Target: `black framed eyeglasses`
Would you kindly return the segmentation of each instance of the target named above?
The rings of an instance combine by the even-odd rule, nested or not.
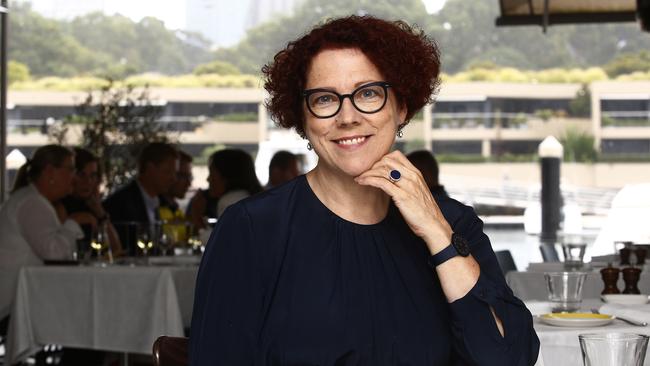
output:
[[[370,114],[379,112],[385,105],[387,100],[389,84],[383,81],[379,81],[362,85],[349,94],[340,94],[332,90],[320,88],[304,90],[303,93],[308,110],[317,118],[329,118],[337,114],[340,110],[343,102],[345,98],[349,98],[353,106],[361,113]]]

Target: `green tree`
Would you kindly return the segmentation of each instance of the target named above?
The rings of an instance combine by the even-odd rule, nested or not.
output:
[[[230,63],[216,60],[206,64],[199,65],[193,70],[193,74],[198,75],[210,74],[229,75],[238,75],[242,73],[239,70],[239,69]]]
[[[149,95],[148,87],[137,90],[133,86],[115,87],[113,81],[108,80],[98,93],[89,92],[85,100],[75,107],[75,113],[67,117],[59,127],[52,129],[51,138],[58,143],[65,143],[67,133],[71,124],[83,124],[83,130],[81,146],[88,149],[100,158],[100,168],[105,177],[111,177],[105,182],[109,191],[114,187],[124,184],[136,174],[137,166],[137,157],[144,146],[151,142],[165,142],[176,143],[179,137],[172,132],[166,129],[165,125],[156,122],[162,112],[161,108],[153,104]]]
[[[10,60],[7,65],[7,69],[8,83],[10,85],[15,82],[27,81],[31,78],[30,73],[28,66],[22,63]]]
[[[75,38],[64,33],[63,29],[58,21],[47,19],[31,10],[30,4],[14,2],[11,9],[11,16],[9,16],[9,54],[11,59],[27,65],[34,76],[52,75],[65,76],[71,76],[85,73],[107,64],[109,60],[81,46]]]
[[[648,72],[650,69],[650,52],[645,50],[635,53],[629,53],[621,54],[602,67],[611,78],[624,74],[632,73],[637,71]]]
[[[591,96],[588,84],[583,84],[581,88],[576,92],[576,95],[573,100],[570,101],[569,106],[569,112],[571,116],[582,117],[591,117]]]
[[[579,130],[575,128],[567,128],[564,135],[561,140],[564,150],[564,160],[570,162],[595,162],[597,159],[597,152],[594,147],[594,138],[591,134]]]
[[[172,74],[190,73],[198,64],[204,63],[210,60],[209,42],[196,33],[168,30],[160,20],[153,18],[145,18],[136,23],[121,15],[109,16],[98,12],[92,13],[67,21],[48,19],[33,11],[28,3],[13,1],[11,8],[9,42],[9,52],[13,60],[26,64],[35,76],[68,76],[91,75],[120,79],[136,73],[153,72]]]
[[[307,0],[298,8],[292,17],[281,17],[248,30],[246,37],[238,44],[232,48],[220,49],[215,52],[214,58],[231,63],[236,66],[244,73],[258,74],[262,66],[273,58],[274,54],[284,47],[288,41],[296,38],[317,24],[327,19],[353,14],[368,14],[391,20],[401,19],[413,24],[417,24],[426,30],[430,21],[423,4],[420,0],[403,0],[398,2],[391,0],[362,1],[334,0],[327,1],[319,0]]]

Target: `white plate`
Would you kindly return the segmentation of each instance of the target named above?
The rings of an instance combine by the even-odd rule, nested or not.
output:
[[[550,325],[564,327],[594,327],[606,325],[612,322],[615,318],[614,316],[602,314],[582,313],[551,313],[549,314],[544,314],[539,317],[542,322]]]
[[[600,295],[603,301],[608,303],[628,305],[637,305],[646,304],[649,299],[648,295],[642,294],[609,294],[605,295]]]

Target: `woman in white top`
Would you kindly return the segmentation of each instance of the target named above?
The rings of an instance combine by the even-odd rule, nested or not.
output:
[[[71,192],[75,169],[73,152],[66,148],[58,145],[47,145],[37,149],[32,157],[18,172],[11,195],[0,210],[0,320],[8,315],[13,299],[18,272],[22,266],[43,264],[43,260],[60,260],[71,259],[76,246],[76,239],[84,235],[79,224],[89,224],[96,227],[96,219],[87,213],[66,214],[65,210],[56,208],[56,202]]]
[[[218,217],[231,205],[243,199],[260,192],[263,190],[256,176],[254,164],[251,156],[243,150],[235,149],[224,149],[215,152],[209,158],[209,174],[208,179],[209,187],[207,191],[199,191],[190,201],[189,216],[191,221],[195,227],[204,228],[205,217]],[[215,207],[208,207],[211,203],[214,204],[214,197],[218,200]]]

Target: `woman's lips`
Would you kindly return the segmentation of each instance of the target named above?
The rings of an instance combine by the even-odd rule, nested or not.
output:
[[[346,149],[353,149],[362,145],[367,141],[370,136],[350,136],[352,137],[347,137],[332,141],[335,143],[340,147]]]

